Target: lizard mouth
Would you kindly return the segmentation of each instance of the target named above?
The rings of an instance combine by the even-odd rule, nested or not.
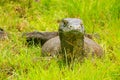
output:
[[[84,33],[85,31],[84,30],[84,26],[80,26],[82,25],[78,26],[70,26],[66,27],[68,26],[64,27],[60,27],[59,30],[59,31],[68,32],[72,32],[70,31],[76,32],[74,31]]]

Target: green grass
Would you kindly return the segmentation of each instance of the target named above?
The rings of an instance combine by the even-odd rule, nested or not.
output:
[[[40,0],[40,2],[35,2],[35,0],[0,0],[0,27],[4,29],[5,29],[5,31],[9,33],[9,40],[1,41],[0,42],[0,80],[120,80],[120,26],[120,1],[118,0],[64,0]],[[40,57],[41,51],[40,47],[33,46],[29,47],[28,48],[25,44],[25,40],[21,37],[22,33],[27,32],[36,31],[34,30],[41,31],[57,31],[58,29],[59,20],[60,20],[67,17],[71,17],[80,18],[84,21],[84,25],[86,30],[86,33],[98,34],[100,35],[100,39],[95,39],[103,48],[105,52],[105,57],[102,59],[96,59],[93,61],[89,60],[85,60],[85,62],[81,64],[80,63],[76,63],[72,69],[66,66],[62,66],[60,67],[58,62],[55,60],[47,61],[39,59],[37,60],[33,60],[37,57]]]

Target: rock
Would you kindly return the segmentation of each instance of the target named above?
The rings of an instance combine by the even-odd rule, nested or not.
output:
[[[8,39],[8,36],[6,32],[1,28],[0,29],[0,40],[3,40]]]

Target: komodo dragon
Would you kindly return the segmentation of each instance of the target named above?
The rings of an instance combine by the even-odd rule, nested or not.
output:
[[[55,37],[51,39],[46,42],[45,43],[42,47],[42,54],[45,55],[49,55],[53,56],[57,55],[57,54],[62,56],[65,60],[67,57],[67,60],[71,62],[72,60],[73,62],[75,58],[76,59],[80,60],[85,56],[89,56],[89,55],[101,57],[103,54],[103,49],[95,42],[91,39],[87,37],[84,36],[84,28],[82,20],[74,18],[66,18],[62,20],[59,26],[59,32],[58,30],[59,36]]]
[[[71,57],[74,58],[76,57],[79,58],[90,55],[94,56],[95,55],[99,57],[103,56],[103,50],[98,44],[88,37],[86,37],[86,34],[84,32],[84,28],[82,20],[75,18],[66,18],[62,20],[59,27],[59,31],[57,32],[32,32],[28,33],[25,35],[27,39],[28,42],[32,40],[33,39],[35,43],[41,43],[42,49],[42,55],[44,56],[48,56],[48,55],[52,56],[56,56],[61,50],[63,54],[63,57],[65,57],[64,53],[65,55],[65,52],[67,57],[73,56]],[[69,59],[71,59],[70,57]]]

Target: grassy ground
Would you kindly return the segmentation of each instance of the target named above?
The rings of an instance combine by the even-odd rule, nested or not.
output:
[[[120,80],[120,26],[120,1],[118,0],[64,0],[41,0],[37,1],[33,0],[0,0],[0,27],[4,29],[9,33],[9,40],[1,41],[0,42],[0,80]],[[65,17],[70,17],[81,18],[84,22],[85,28],[87,33],[97,34],[101,35],[99,39],[95,39],[103,48],[105,52],[105,56],[104,59],[95,59],[94,62],[93,62],[89,60],[85,60],[85,62],[81,64],[76,63],[72,70],[66,66],[66,67],[62,65],[60,69],[59,65],[56,60],[47,61],[41,60],[34,60],[35,57],[40,57],[40,47],[33,46],[29,47],[28,48],[25,44],[25,40],[21,37],[22,33],[27,32],[36,31],[34,30],[41,31],[57,31],[58,29],[58,22],[63,18],[67,18]]]

